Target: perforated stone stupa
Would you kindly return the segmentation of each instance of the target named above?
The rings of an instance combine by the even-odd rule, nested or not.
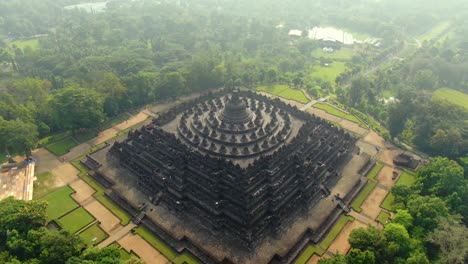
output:
[[[307,210],[321,199],[321,189],[323,185],[338,179],[340,166],[348,160],[355,145],[355,138],[317,117],[305,113],[276,99],[272,100],[253,92],[232,91],[213,93],[179,105],[155,119],[142,129],[130,132],[127,139],[112,146],[110,152],[130,174],[136,176],[140,190],[151,197],[152,201],[173,211],[180,217],[218,233],[234,238],[242,245],[252,248],[266,236],[275,236],[281,231],[288,219],[293,220],[299,213]]]

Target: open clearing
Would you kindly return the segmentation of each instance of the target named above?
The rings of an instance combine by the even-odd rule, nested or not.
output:
[[[468,110],[468,95],[462,92],[448,88],[443,88],[435,91],[434,95],[433,93],[433,98],[446,100],[456,105],[463,107],[467,110]]]
[[[345,62],[336,61],[327,66],[323,66],[317,65],[313,67],[313,72],[312,70],[311,77],[314,79],[319,79],[323,81],[329,82],[330,84],[334,86],[336,78],[342,73],[346,71],[347,67],[346,68]]]
[[[39,46],[39,39],[37,38],[33,39],[25,40],[17,40],[10,43],[9,42],[9,47],[12,48],[17,47],[15,48],[19,48],[24,51],[25,48],[28,47],[32,49],[33,50],[37,50]]]
[[[300,102],[305,104],[309,102],[309,99],[303,94],[302,90],[290,88],[289,86],[285,85],[272,85],[270,86],[260,86],[255,89],[257,90],[266,92],[283,98]]]
[[[351,60],[354,55],[356,54],[355,50],[348,48],[343,48],[332,53],[330,53],[324,52],[320,47],[312,52],[312,57],[317,58],[321,58],[337,60]]]
[[[317,103],[312,107],[318,108],[325,111],[330,114],[337,116],[355,123],[359,124],[364,127],[366,127],[366,125],[361,121],[353,115],[347,113],[331,105],[324,103]]]
[[[73,211],[58,219],[58,223],[66,230],[73,234],[80,230],[81,229],[95,220],[95,218],[83,208],[81,207]]]
[[[92,246],[97,244],[102,241],[106,238],[108,237],[107,233],[105,232],[100,228],[98,223],[95,223],[89,227],[85,230],[79,233],[79,235],[88,246]]]
[[[47,213],[47,219],[52,220],[57,218],[71,211],[79,206],[77,202],[70,197],[75,192],[72,188],[67,185],[41,198],[41,200],[44,200],[48,202]]]

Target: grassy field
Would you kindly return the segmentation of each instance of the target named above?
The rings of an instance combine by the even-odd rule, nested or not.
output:
[[[127,213],[111,200],[105,195],[104,190],[101,186],[92,179],[88,174],[88,170],[84,166],[79,163],[79,158],[71,162],[74,167],[80,171],[79,176],[82,179],[96,191],[96,192],[93,196],[102,204],[121,220],[121,225],[126,225],[130,222],[131,218]]]
[[[352,209],[356,211],[357,212],[361,212],[361,208],[360,208],[362,204],[372,191],[375,187],[377,184],[378,183],[374,180],[369,180],[364,188],[354,200],[351,205]]]
[[[319,48],[312,52],[312,57],[317,58],[323,58],[337,60],[351,60],[354,55],[356,54],[355,50],[348,48],[343,48],[332,53],[328,53],[323,51],[323,49]]]
[[[411,186],[415,183],[416,179],[416,177],[415,173],[411,171],[405,170],[399,177],[395,184],[396,185],[402,185]],[[380,207],[389,211],[393,211],[394,210],[393,205],[395,199],[394,195],[390,192],[389,192],[380,206]]]
[[[341,73],[346,71],[347,68],[344,62],[335,61],[328,66],[329,67],[317,65],[313,67],[313,72],[311,73],[311,77],[315,79],[315,78],[320,79],[323,81],[328,81],[331,85],[335,85],[336,76],[337,78]]]
[[[38,180],[34,181],[33,195],[33,199],[37,199],[42,197],[52,192],[57,189],[58,189],[55,185],[55,177],[49,172],[42,172],[44,173],[40,173],[36,176]]]
[[[450,22],[442,22],[435,27],[433,28],[429,31],[425,33],[418,38],[421,42],[426,41],[430,41],[437,37],[444,31],[448,28],[450,27]]]
[[[119,251],[120,255],[120,259],[124,261],[128,261],[129,260],[133,257],[133,258],[137,258],[137,259],[139,258],[135,253],[131,252],[127,252],[124,248],[120,248]]]
[[[71,134],[71,132],[69,131],[65,132],[64,132],[46,137],[39,140],[38,143],[40,146],[44,146],[51,143],[61,140],[62,140],[70,136]]]
[[[353,115],[346,113],[337,108],[325,103],[317,103],[312,106],[314,107],[323,110],[332,115],[334,115],[342,118],[347,120],[358,124],[364,127],[367,125]]]
[[[156,237],[147,229],[144,227],[140,226],[135,229],[135,232],[138,234],[150,244],[163,255],[169,260],[172,261],[176,258],[177,254],[177,252],[175,251],[167,245],[162,241]]]
[[[95,218],[88,212],[83,208],[81,207],[63,216],[56,221],[66,230],[73,234],[80,230],[81,229],[95,220]]]
[[[452,103],[453,104],[463,107],[468,110],[468,95],[462,92],[448,88],[443,88],[435,91],[434,95],[433,93],[433,98],[446,100]]]
[[[352,218],[354,217],[342,215],[334,225],[325,238],[320,244],[320,248],[327,249],[336,238],[341,231],[348,222],[352,222],[356,219]]]
[[[297,264],[303,264],[307,263],[310,258],[315,254],[320,256],[323,255],[324,251],[316,246],[311,244],[310,243],[307,247],[296,260],[294,263]]]
[[[100,228],[98,223],[95,223],[80,233],[79,234],[79,235],[88,246],[91,246],[96,245],[108,237],[108,235],[105,231]],[[96,239],[93,243],[94,238],[96,238]]]
[[[187,252],[184,253],[176,257],[172,262],[175,264],[201,264],[194,256]]]
[[[47,218],[49,221],[60,217],[74,209],[80,205],[70,196],[75,192],[72,188],[68,186],[64,186],[42,197],[41,200],[44,200],[48,202],[47,213]]]
[[[283,98],[300,102],[305,104],[309,102],[309,101],[302,91],[297,89],[293,89],[286,85],[272,85],[270,86],[260,86],[255,90],[266,92]]]
[[[376,177],[384,166],[384,164],[380,162],[377,162],[371,171],[367,174],[367,178],[373,180],[375,180]]]
[[[64,155],[69,152],[69,150],[79,144],[71,137],[68,137],[62,140],[58,141],[57,141],[53,143],[46,146],[47,149],[52,153],[57,156],[61,156]]]
[[[23,40],[17,40],[10,43],[9,42],[9,47],[11,48],[15,47],[19,48],[24,51],[25,47],[29,47],[33,50],[37,50],[39,46],[39,39],[35,38],[37,39]]]
[[[107,120],[101,124],[99,126],[99,130],[102,131],[108,129],[117,125],[121,123],[125,120],[124,116],[120,115]]]
[[[385,225],[389,222],[390,218],[390,214],[387,212],[383,210],[382,210],[377,217],[377,219],[381,224]]]
[[[98,132],[95,130],[90,130],[88,131],[74,135],[74,139],[80,143],[86,142],[98,136]]]

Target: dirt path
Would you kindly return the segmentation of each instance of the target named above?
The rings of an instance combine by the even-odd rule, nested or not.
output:
[[[328,249],[328,253],[329,252],[333,254],[339,254],[344,255],[348,252],[351,247],[351,246],[348,241],[348,239],[350,235],[352,230],[362,227],[366,228],[366,225],[358,221],[354,221],[346,224],[340,233],[333,242]]]
[[[139,236],[131,234],[127,234],[117,242],[126,250],[135,252],[145,263],[150,264],[163,264],[170,263],[169,260],[162,255],[153,247],[145,240]]]

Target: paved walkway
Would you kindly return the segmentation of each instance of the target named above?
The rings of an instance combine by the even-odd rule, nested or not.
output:
[[[129,223],[129,224],[122,228],[118,230],[117,230],[106,239],[97,245],[98,248],[103,248],[119,240],[129,234],[136,226],[135,224],[131,223]]]

